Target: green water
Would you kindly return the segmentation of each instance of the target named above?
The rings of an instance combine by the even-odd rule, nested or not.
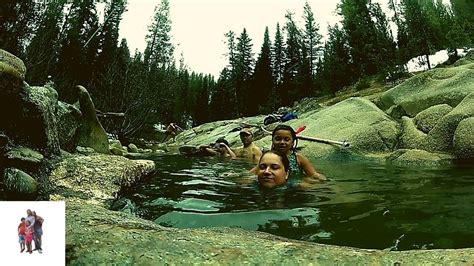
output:
[[[140,216],[166,226],[185,228],[194,228],[212,226],[230,226],[262,231],[290,238],[328,244],[366,248],[401,250],[474,247],[474,167],[467,165],[431,168],[406,168],[382,164],[370,163],[313,162],[317,169],[329,177],[330,181],[306,191],[290,189],[274,191],[261,191],[253,184],[242,184],[243,180],[253,179],[247,172],[253,165],[244,161],[215,158],[188,158],[177,155],[167,155],[153,158],[157,165],[157,174],[124,192],[124,196],[136,205],[135,213]]]

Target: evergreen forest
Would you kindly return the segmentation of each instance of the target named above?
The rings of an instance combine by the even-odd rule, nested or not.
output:
[[[289,106],[303,98],[331,95],[351,84],[363,85],[367,77],[376,76],[383,80],[394,81],[407,75],[406,61],[414,57],[425,58],[429,67],[429,55],[439,50],[447,50],[452,61],[458,58],[456,48],[472,47],[474,40],[474,0],[451,0],[447,3],[440,0],[388,0],[390,17],[379,4],[368,0],[340,0],[336,11],[341,19],[337,24],[329,25],[328,36],[322,36],[316,19],[318,15],[308,3],[302,6],[303,18],[297,18],[291,10],[287,12],[281,23],[262,29],[263,46],[254,47],[245,27],[239,32],[230,31],[221,33],[227,47],[227,63],[217,77],[191,70],[185,63],[185,58],[175,58],[175,48],[172,42],[169,0],[159,0],[145,37],[147,45],[144,51],[130,51],[126,39],[119,39],[119,27],[127,5],[127,0],[21,1],[4,0],[0,6],[0,47],[22,59],[27,67],[26,82],[31,85],[53,84],[61,100],[72,103],[75,99],[73,87],[79,84],[88,88],[98,113],[120,113],[124,116],[101,117],[101,121],[106,131],[117,135],[122,139],[151,136],[156,124],[176,122],[184,127],[196,126],[206,122],[270,113],[282,106]],[[105,5],[103,19],[99,19],[98,2]],[[270,28],[275,34],[270,36]]]

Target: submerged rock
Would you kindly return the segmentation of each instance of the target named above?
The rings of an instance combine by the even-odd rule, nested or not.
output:
[[[320,222],[319,214],[319,210],[312,208],[298,208],[296,209],[288,209],[266,210],[228,213],[215,213],[209,214],[190,212],[185,212],[173,211],[165,214],[155,220],[157,224],[179,228],[190,228],[213,227],[237,227],[249,230],[284,230],[290,228],[294,228],[318,226]]]

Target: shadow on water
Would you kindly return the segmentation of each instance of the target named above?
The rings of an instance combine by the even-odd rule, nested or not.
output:
[[[260,191],[254,183],[248,181],[254,178],[247,172],[253,165],[245,161],[214,158],[189,158],[176,155],[164,155],[153,158],[157,166],[157,175],[124,192],[124,196],[134,203],[137,215],[165,226],[187,228],[226,226],[263,231],[290,238],[328,244],[368,248],[397,250],[474,247],[474,193],[473,164],[425,168],[408,168],[383,164],[363,162],[314,162],[315,166],[332,180],[305,191],[292,189],[269,191]]]

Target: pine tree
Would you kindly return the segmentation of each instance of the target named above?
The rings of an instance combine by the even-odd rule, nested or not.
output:
[[[303,17],[305,24],[304,32],[303,36],[304,46],[307,52],[307,57],[309,60],[311,72],[311,75],[314,75],[317,61],[320,55],[322,48],[322,41],[321,43],[322,36],[319,32],[319,25],[315,21],[314,15],[308,2],[306,0],[304,8]]]
[[[410,52],[408,42],[409,44],[409,39],[407,30],[407,26],[404,20],[402,12],[402,8],[400,4],[395,0],[389,0],[389,8],[394,12],[394,16],[393,21],[397,27],[397,37],[396,42],[397,48],[396,53],[397,61],[397,65],[403,66],[402,71],[407,71],[407,67],[406,64],[411,57],[412,57]]]
[[[79,84],[89,86],[97,57],[99,45],[99,38],[90,38],[98,28],[98,19],[97,14],[93,0],[85,0],[83,1],[75,2],[70,6],[68,17],[65,23],[64,29],[66,33],[65,39],[63,38],[59,55],[58,64],[52,77],[58,85],[58,92],[62,98],[67,101],[76,100],[72,92],[74,86]]]
[[[260,53],[257,60],[254,73],[252,79],[252,87],[251,91],[253,92],[249,100],[248,105],[250,109],[249,112],[252,116],[258,113],[267,113],[272,111],[274,98],[271,94],[274,86],[272,62],[271,45],[268,27],[265,28],[264,39]]]
[[[283,35],[280,29],[279,23],[277,23],[276,28],[274,44],[272,48],[272,57],[273,75],[275,84],[272,90],[271,95],[271,99],[270,104],[272,105],[271,108],[273,110],[282,105],[282,101],[281,96],[284,95],[283,80],[284,75],[285,71],[286,57],[285,51],[286,49],[284,41]]]
[[[347,37],[342,29],[341,29],[336,25],[329,28],[329,38],[325,45],[323,61],[320,64],[320,68],[317,74],[318,83],[321,83],[322,89],[325,91],[329,91],[333,93],[352,83],[355,79],[353,73],[351,61],[350,51]]]
[[[211,96],[210,109],[210,121],[222,120],[229,119],[235,116],[236,112],[235,108],[236,108],[232,101],[232,97],[233,85],[231,79],[231,72],[228,68],[224,68],[221,72],[218,80]]]
[[[41,17],[36,34],[27,48],[25,63],[27,67],[26,79],[29,84],[38,85],[44,84],[47,80],[48,76],[52,74],[58,60],[61,37],[61,25],[63,22],[63,17],[64,1],[52,1],[47,4],[45,9]]]
[[[408,40],[408,45],[411,56],[425,56],[428,68],[431,69],[429,58],[429,55],[435,52],[439,46],[439,33],[437,33],[432,20],[431,23],[427,14],[426,7],[417,0],[402,0],[401,2],[403,10],[404,19],[407,26]]]
[[[98,33],[95,38],[99,39],[99,52],[92,82],[93,84],[90,89],[91,93],[96,96],[96,107],[103,111],[114,111],[119,112],[119,106],[114,102],[118,91],[122,91],[124,73],[126,70],[128,62],[123,62],[123,55],[128,48],[125,40],[122,40],[121,47],[118,47],[119,27],[123,12],[124,12],[126,3],[122,0],[114,0],[106,4],[105,13],[105,19],[103,25],[97,29],[96,33]],[[122,55],[118,54],[122,51]]]
[[[373,58],[376,65],[378,73],[387,76],[396,76],[398,72],[403,71],[403,68],[399,69],[397,66],[398,62],[396,54],[396,44],[393,39],[388,20],[379,3],[372,3],[369,5],[369,9],[371,16],[373,22],[374,20],[375,30],[375,40],[376,46],[374,47],[375,53]]]
[[[450,0],[452,9],[455,16],[456,22],[457,20],[457,25],[461,27],[462,31],[466,33],[470,38],[470,42],[464,45],[468,47],[474,45],[474,15],[473,17],[474,9],[474,2],[471,0]]]
[[[285,16],[286,20],[285,27],[284,27],[287,34],[286,39],[286,48],[285,52],[286,56],[286,61],[284,66],[283,83],[279,91],[279,95],[282,101],[282,104],[287,106],[291,104],[301,96],[300,88],[297,85],[296,81],[296,77],[301,69],[302,65],[302,56],[301,52],[302,46],[302,41],[300,31],[293,19],[293,13],[288,11]]]
[[[254,55],[252,51],[252,45],[251,40],[247,33],[245,27],[237,39],[236,52],[236,67],[235,74],[236,76],[235,85],[237,100],[237,116],[246,115],[246,116],[250,115],[249,105],[248,103],[250,98],[252,97],[250,89],[250,83],[253,71],[254,63]]]
[[[1,2],[0,9],[0,40],[1,48],[21,58],[24,58],[25,49],[26,44],[31,40],[32,35],[35,30],[35,21],[37,21],[38,11],[39,7],[36,1],[30,0],[21,1],[13,0],[7,0]]]
[[[149,33],[146,35],[147,46],[145,50],[145,63],[150,67],[156,67],[160,68],[165,67],[170,67],[174,62],[173,55],[174,47],[171,41],[170,33],[171,29],[171,24],[169,6],[169,0],[161,0],[161,2],[155,9],[155,13],[152,24],[148,28]]]

